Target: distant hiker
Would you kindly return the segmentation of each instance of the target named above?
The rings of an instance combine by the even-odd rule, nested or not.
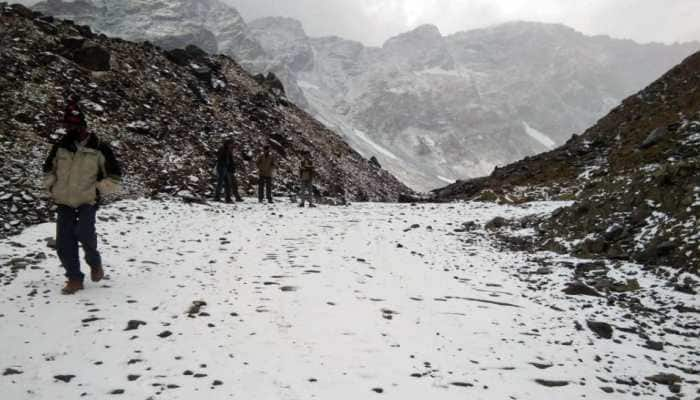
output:
[[[300,207],[304,207],[306,201],[308,201],[310,207],[316,207],[313,203],[313,179],[315,175],[315,171],[311,157],[310,152],[305,151],[303,160],[301,161],[299,173],[301,184],[299,195],[301,199]]]
[[[272,178],[275,167],[275,160],[273,156],[270,152],[270,146],[266,144],[263,148],[263,153],[257,158],[256,165],[258,169],[258,194],[259,202],[262,203],[265,195],[269,203],[273,203],[272,192]]]
[[[63,122],[64,127],[67,132],[74,131],[78,129],[85,124],[85,118],[83,113],[79,105],[79,97],[74,94],[67,97],[67,103],[66,107],[64,111]]]
[[[223,185],[225,193],[225,200],[228,204],[232,202],[231,198],[232,186],[236,201],[243,201],[239,194],[237,181],[235,175],[235,161],[233,158],[233,153],[234,145],[233,141],[229,139],[222,146],[219,150],[217,156],[217,163],[216,167],[217,173],[217,183],[215,195],[215,201],[220,201],[221,190]]]
[[[84,274],[81,272],[78,242],[82,245],[85,255],[85,259],[91,270],[91,280],[98,283],[104,276],[104,272],[101,257],[97,247],[95,224],[96,213],[101,196],[118,192],[121,180],[121,172],[120,167],[110,147],[98,139],[96,135],[88,131],[84,120],[77,126],[73,126],[58,144],[53,146],[44,164],[45,184],[57,206],[56,243],[58,256],[66,272],[67,282],[61,293],[72,294],[83,289]]]

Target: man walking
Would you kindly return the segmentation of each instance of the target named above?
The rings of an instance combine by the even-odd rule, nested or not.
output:
[[[263,153],[257,158],[256,165],[258,169],[258,194],[259,202],[262,203],[265,195],[269,203],[273,203],[272,192],[272,178],[275,167],[275,160],[273,156],[270,152],[270,146],[266,144],[263,148]]]
[[[237,182],[235,178],[235,162],[233,158],[233,141],[229,139],[222,146],[218,151],[216,168],[217,172],[217,184],[215,194],[215,201],[220,201],[220,197],[222,188],[223,186],[225,193],[225,199],[226,203],[232,203],[231,198],[232,184],[235,197],[238,202],[243,201],[239,194]]]
[[[315,172],[310,153],[305,150],[303,159],[301,162],[299,171],[301,186],[299,195],[301,199],[300,207],[305,207],[305,202],[309,202],[309,207],[315,207],[312,200],[313,198],[313,180]]]
[[[83,289],[84,274],[81,272],[78,242],[82,245],[85,255],[85,259],[91,270],[91,280],[98,283],[104,276],[102,261],[97,245],[95,222],[96,213],[101,196],[118,192],[121,181],[121,170],[114,154],[109,146],[98,139],[96,135],[88,131],[85,121],[79,121],[77,126],[67,126],[68,132],[59,143],[53,146],[43,168],[45,175],[45,184],[57,206],[56,241],[58,256],[66,272],[67,281],[62,294],[73,294]]]

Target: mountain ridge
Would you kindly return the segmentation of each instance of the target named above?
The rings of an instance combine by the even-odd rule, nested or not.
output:
[[[311,113],[333,130],[340,132],[353,147],[367,158],[376,156],[382,165],[414,188],[427,191],[448,181],[490,174],[493,168],[548,149],[551,143],[562,144],[573,134],[582,132],[628,95],[645,86],[663,72],[700,47],[700,43],[677,45],[641,45],[628,41],[600,36],[590,37],[564,25],[529,22],[513,22],[443,36],[436,27],[427,25],[389,39],[380,47],[370,47],[340,38],[314,38],[307,35],[298,21],[261,18],[248,23],[236,17],[229,29],[240,33],[244,49],[255,48],[249,52],[229,46],[227,51],[252,72],[274,72],[284,84],[288,98]],[[196,34],[191,33],[180,40],[195,40]],[[193,21],[181,13],[181,24]],[[208,4],[222,4],[215,0],[204,0]],[[428,42],[421,44],[418,39],[425,36]],[[176,0],[188,5],[192,0]]]

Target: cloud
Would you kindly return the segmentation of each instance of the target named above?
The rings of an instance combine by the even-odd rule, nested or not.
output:
[[[380,45],[390,37],[424,23],[436,24],[444,34],[483,27],[512,20],[522,20],[563,23],[587,34],[605,34],[615,37],[632,39],[639,42],[669,42],[700,40],[700,32],[696,19],[700,12],[700,1],[696,0],[225,0],[239,9],[245,18],[249,20],[265,16],[287,16],[301,20],[310,36],[336,35],[374,45]]]

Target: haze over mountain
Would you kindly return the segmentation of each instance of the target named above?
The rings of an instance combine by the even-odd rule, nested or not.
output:
[[[251,73],[274,71],[284,83],[289,98],[340,134],[365,157],[376,156],[382,165],[412,187],[425,191],[453,180],[489,174],[495,167],[553,148],[593,124],[623,98],[636,92],[699,47],[698,42],[680,45],[641,44],[601,36],[589,37],[563,25],[517,22],[443,36],[435,26],[425,25],[387,40],[382,47],[373,47],[336,37],[310,38],[298,21],[286,18],[265,18],[246,23],[235,9],[216,0],[125,1],[116,5],[105,0],[66,2],[54,0],[37,4],[35,9],[79,21],[109,34],[132,39],[147,39],[169,49],[191,43],[208,50],[232,55]]]

